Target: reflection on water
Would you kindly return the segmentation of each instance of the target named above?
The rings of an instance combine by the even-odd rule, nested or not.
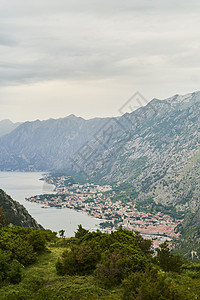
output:
[[[40,194],[53,193],[54,186],[48,184],[42,180],[38,180],[42,177],[42,173],[36,172],[0,172],[0,189],[2,189],[14,199],[24,205],[28,211],[44,228],[48,228],[57,232],[61,229],[65,229],[65,236],[73,236],[79,224],[82,224],[83,227],[87,229],[94,229],[98,228],[95,225],[100,223],[101,221],[91,217],[81,212],[77,212],[73,210],[67,208],[63,209],[51,208],[42,208],[39,204],[27,202],[25,198]]]

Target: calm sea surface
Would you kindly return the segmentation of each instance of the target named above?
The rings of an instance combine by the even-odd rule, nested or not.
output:
[[[33,172],[0,172],[0,189],[2,189],[15,200],[21,203],[36,220],[39,223],[46,229],[50,229],[57,232],[61,229],[65,229],[65,237],[74,236],[74,232],[76,231],[79,224],[82,224],[83,227],[87,229],[97,229],[96,223],[98,225],[101,221],[91,217],[81,212],[77,212],[73,210],[67,208],[63,209],[49,208],[43,208],[38,204],[25,201],[25,198],[28,197],[40,194],[44,194],[53,193],[53,186],[48,184],[41,180],[39,180],[42,176],[43,173]]]

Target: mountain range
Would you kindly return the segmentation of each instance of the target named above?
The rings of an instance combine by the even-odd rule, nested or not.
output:
[[[146,208],[162,205],[169,208],[173,206],[176,212],[182,213],[186,218],[180,230],[186,234],[186,227],[192,228],[192,235],[199,236],[199,223],[190,224],[190,216],[200,209],[200,125],[200,91],[184,95],[176,95],[164,100],[154,99],[147,104],[134,111],[115,118],[96,118],[88,120],[72,115],[65,118],[22,123],[9,133],[0,138],[0,171],[64,171],[68,175],[73,176],[75,180],[79,179],[90,182],[116,184],[128,183],[135,192],[136,197],[135,201]],[[131,102],[126,104],[131,107]]]
[[[14,123],[11,121],[7,119],[0,121],[0,137],[5,135],[9,133],[19,126],[21,124],[20,122]]]
[[[195,92],[184,96],[176,95],[165,100],[154,99],[146,105],[134,111],[115,118],[96,118],[88,120],[72,115],[65,118],[42,121],[27,122],[23,123],[10,133],[0,138],[0,171],[47,171],[64,170],[70,175],[76,177],[81,174],[87,180],[105,183],[129,182],[138,192],[138,199],[141,201],[149,197],[156,203],[167,205],[175,204],[178,210],[195,210],[199,203],[199,175],[200,153],[199,149],[200,92]]]
[[[25,122],[18,127],[9,134],[0,138],[0,170],[24,170],[28,171],[32,170],[35,171],[58,170],[63,168],[64,165],[67,168],[70,164],[70,157],[88,140],[92,137],[98,127],[106,121],[106,119],[95,118],[87,121],[81,118],[76,117],[73,115],[68,116],[68,117],[60,119],[51,119],[44,121]]]

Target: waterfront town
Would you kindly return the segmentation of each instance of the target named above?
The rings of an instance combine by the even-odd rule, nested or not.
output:
[[[153,240],[154,248],[158,247],[159,244],[166,240],[169,241],[174,238],[178,237],[178,233],[175,233],[174,229],[180,222],[180,221],[160,212],[153,214],[148,212],[138,211],[135,204],[132,201],[124,203],[120,200],[114,202],[112,197],[116,194],[111,185],[102,185],[88,183],[82,184],[74,183],[71,177],[63,176],[46,176],[44,179],[46,182],[55,186],[54,194],[39,195],[26,199],[27,201],[39,203],[43,208],[57,207],[55,208],[68,208],[84,212],[89,215],[98,219],[102,219],[101,230],[108,231],[113,230],[119,226],[131,230],[140,232],[145,238],[149,238]]]

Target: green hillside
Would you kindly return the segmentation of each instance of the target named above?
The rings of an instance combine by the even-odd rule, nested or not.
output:
[[[181,237],[177,240],[176,244],[176,248],[179,253],[181,253],[187,257],[191,258],[192,256],[192,252],[197,252],[194,256],[195,260],[196,259],[200,257],[200,247],[199,249],[200,241],[200,209],[197,209],[197,211],[189,214],[185,217],[183,221],[183,222],[175,229],[181,233]]]
[[[7,219],[9,219],[9,222],[13,224],[13,225],[27,227],[42,228],[42,226],[37,223],[34,219],[28,212],[23,205],[22,205],[16,201],[15,201],[8,195],[2,190],[0,188],[0,207],[4,208],[3,209],[3,211]]]
[[[156,257],[151,254],[151,242],[142,238],[138,233],[134,233],[120,228],[114,233],[103,233],[99,231],[91,233],[79,226],[75,236],[71,238],[59,238],[49,230],[14,227],[1,227],[0,232],[0,294],[2,300],[34,299],[38,300],[57,299],[141,299],[145,300],[156,299],[166,300],[171,299],[197,299],[200,295],[200,262],[191,263],[184,260],[178,255],[170,253],[166,243],[161,246]]]

